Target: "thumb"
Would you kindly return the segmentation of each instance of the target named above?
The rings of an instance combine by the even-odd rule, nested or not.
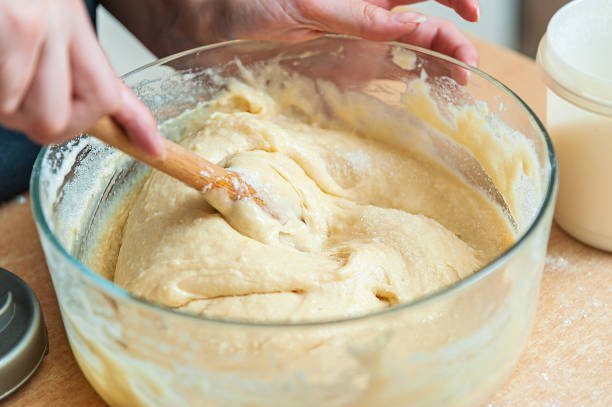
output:
[[[314,15],[310,16],[315,23],[325,32],[350,35],[377,41],[385,41],[394,40],[410,33],[426,20],[423,15],[415,12],[404,12],[396,13],[362,0],[351,0],[347,1],[324,1],[313,11]]]

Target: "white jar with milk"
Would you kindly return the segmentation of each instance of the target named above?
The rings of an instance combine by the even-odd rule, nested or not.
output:
[[[590,245],[612,252],[612,0],[574,0],[559,10],[550,21],[545,35],[540,43],[537,59],[548,87],[547,104],[547,124],[558,157],[560,182],[555,220],[563,229],[576,238]]]

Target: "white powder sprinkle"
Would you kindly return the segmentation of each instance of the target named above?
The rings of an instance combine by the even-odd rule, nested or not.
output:
[[[545,262],[547,271],[563,271],[568,267],[569,263],[567,259],[563,257],[559,256],[547,256]]]

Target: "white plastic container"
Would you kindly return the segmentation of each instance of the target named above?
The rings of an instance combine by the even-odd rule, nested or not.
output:
[[[560,184],[555,219],[562,228],[579,240],[603,250],[612,251],[612,0],[574,0],[559,10],[550,21],[545,35],[540,43],[537,59],[548,87],[547,104],[547,125],[553,140],[559,163]]]

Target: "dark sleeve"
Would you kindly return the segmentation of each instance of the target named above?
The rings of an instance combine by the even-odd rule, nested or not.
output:
[[[6,129],[0,127],[0,202],[8,200],[20,193],[24,192],[28,188],[28,184],[33,164],[39,151],[40,147],[33,143],[22,134]]]
[[[0,127],[0,202],[8,200],[21,193],[27,190],[33,164],[40,149],[40,147],[34,144],[22,134],[11,130]],[[98,1],[94,0],[85,0],[87,9],[95,25],[95,14]]]

